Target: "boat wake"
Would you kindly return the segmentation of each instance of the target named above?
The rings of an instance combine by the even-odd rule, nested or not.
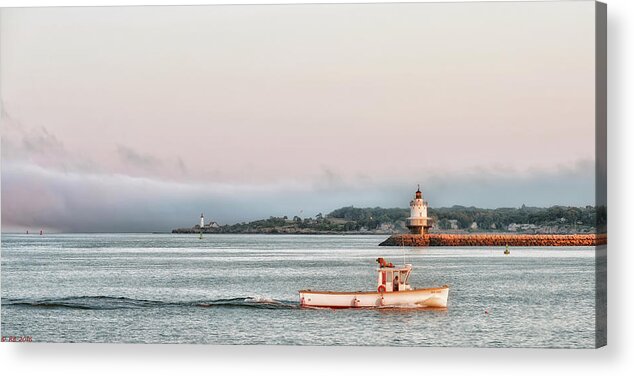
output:
[[[183,301],[167,302],[169,301],[136,299],[121,297],[99,296],[73,296],[71,297],[27,299],[18,299],[2,298],[1,302],[2,306],[9,306],[28,307],[44,309],[73,309],[96,310],[135,309],[170,307],[226,308],[280,309],[294,309],[299,308],[298,302],[286,301],[281,301],[269,298],[250,297],[207,300]]]

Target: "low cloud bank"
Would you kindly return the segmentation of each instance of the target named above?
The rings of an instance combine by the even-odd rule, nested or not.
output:
[[[378,178],[366,179],[361,183],[321,184],[317,182],[304,182],[290,181],[271,184],[248,185],[212,183],[179,183],[121,175],[103,174],[71,173],[47,169],[30,164],[4,161],[2,168],[2,231],[17,231],[45,229],[67,232],[134,232],[167,231],[177,227],[188,227],[196,224],[201,211],[206,217],[222,223],[232,223],[276,216],[313,216],[320,212],[325,213],[342,206],[358,206],[407,207],[417,183],[421,184],[426,198],[433,207],[459,205],[495,208],[500,207],[568,205],[594,205],[594,169],[592,163],[587,162],[549,172],[535,172],[522,175],[483,170],[461,175],[412,177],[412,181],[382,181]]]

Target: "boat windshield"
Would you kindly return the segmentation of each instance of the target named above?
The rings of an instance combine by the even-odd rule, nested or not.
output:
[[[408,280],[410,275],[411,270],[409,269],[404,269],[406,270],[401,270],[399,273],[399,279],[401,284],[408,284]]]

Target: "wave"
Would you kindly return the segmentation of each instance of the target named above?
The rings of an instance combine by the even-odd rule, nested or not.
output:
[[[17,306],[47,309],[61,308],[70,309],[101,310],[155,308],[175,306],[175,307],[220,308],[243,308],[266,309],[293,309],[299,307],[298,302],[286,301],[281,301],[269,298],[254,297],[218,299],[212,300],[182,301],[171,302],[155,300],[134,299],[125,297],[97,296],[70,296],[72,297],[25,299],[20,299],[2,298],[1,303],[4,306]]]

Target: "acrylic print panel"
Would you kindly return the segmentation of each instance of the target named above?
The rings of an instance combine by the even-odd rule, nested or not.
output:
[[[594,348],[606,344],[605,53],[606,7],[591,1],[534,2],[63,8],[1,9],[2,189],[2,341],[236,344]]]

